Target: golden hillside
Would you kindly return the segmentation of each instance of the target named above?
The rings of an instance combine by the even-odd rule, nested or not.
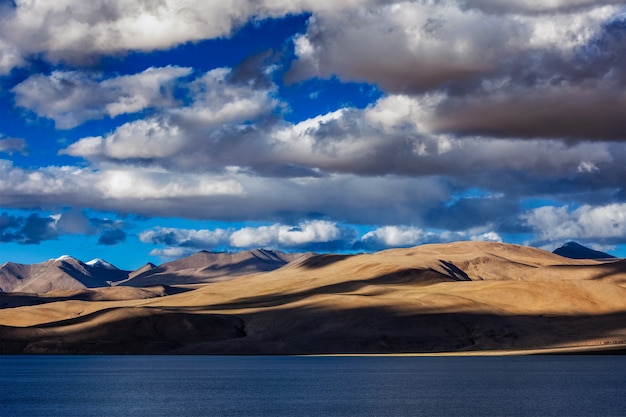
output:
[[[378,353],[424,353],[494,351],[543,351],[547,349],[623,349],[626,341],[626,261],[572,260],[537,249],[514,245],[479,242],[459,242],[357,255],[321,255],[298,259],[277,270],[193,287],[157,287],[139,292],[137,288],[121,287],[84,290],[81,297],[69,292],[43,295],[3,294],[0,303],[7,306],[0,311],[0,350],[5,353],[190,353],[279,354]]]

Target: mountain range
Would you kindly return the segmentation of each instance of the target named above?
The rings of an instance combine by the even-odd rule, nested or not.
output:
[[[98,257],[86,263],[67,255],[38,264],[28,265],[8,262],[0,266],[0,291],[9,292],[42,293],[55,290],[71,290],[112,286],[123,286],[140,287],[203,284],[225,280],[244,275],[268,272],[282,267],[295,260],[310,258],[314,253],[290,253],[261,249],[256,249],[237,253],[200,251],[190,256],[159,265],[148,263],[134,271],[125,271]],[[571,259],[609,259],[614,257],[608,254],[590,249],[575,242],[569,242],[552,252]]]
[[[159,285],[137,288],[126,285],[53,291],[41,294],[0,293],[0,353],[215,354],[367,354],[416,353],[492,354],[626,351],[626,259],[570,259],[537,248],[489,242],[458,242],[388,250],[372,254],[333,254],[301,256],[270,271],[258,271],[258,264],[266,268],[288,261],[273,253],[252,251],[242,255],[200,253],[162,267],[150,267],[128,279],[128,283],[155,269],[172,281],[179,273],[196,284]],[[216,274],[207,278],[206,261],[222,259],[207,269]],[[51,261],[70,264],[69,259]],[[219,274],[241,273],[237,276]]]
[[[230,279],[241,275],[267,272],[281,267],[295,259],[312,255],[313,254],[290,254],[276,251],[258,249],[236,253],[218,253],[201,251],[188,257],[165,263],[159,266],[149,263],[134,271],[121,270],[107,261],[98,258],[85,263],[75,258],[66,255],[37,264],[27,265],[8,262],[0,266],[0,291],[9,292],[43,293],[55,290],[71,290],[122,285],[136,287],[145,287],[159,285],[177,285],[198,284]]]
[[[52,259],[39,264],[27,265],[8,262],[0,266],[0,289],[4,292],[19,292],[42,293],[58,289],[69,290],[87,288],[105,287],[116,281],[123,279],[128,275],[128,271],[122,271],[105,261],[98,259],[85,263],[73,257],[64,255],[56,259]]]

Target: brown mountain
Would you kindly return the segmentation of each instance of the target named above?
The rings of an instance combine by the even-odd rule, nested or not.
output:
[[[238,276],[272,271],[281,267],[295,259],[305,258],[311,254],[291,254],[269,250],[257,249],[235,253],[201,251],[187,257],[163,264],[157,267],[148,265],[130,275],[128,279],[115,284],[139,287],[159,285],[174,285],[206,283],[229,279]]]
[[[56,290],[74,290],[88,288],[106,287],[113,281],[117,281],[129,275],[127,271],[122,271],[109,264],[105,264],[100,260],[94,260],[89,264],[68,256],[62,257],[37,264],[28,265],[13,263],[6,263],[0,267],[0,289],[4,292],[20,292],[41,293]]]
[[[626,351],[626,260],[582,260],[568,259],[542,250],[514,245],[480,242],[460,242],[441,245],[430,245],[358,255],[320,255],[296,260],[281,268],[262,274],[248,275],[200,286],[195,290],[153,298],[130,300],[50,302],[46,304],[0,309],[0,353],[179,353],[212,354],[431,353],[504,353]]]
[[[281,267],[293,260],[311,255],[303,254],[292,254],[261,249],[236,253],[218,253],[202,251],[188,257],[165,263],[159,266],[149,263],[134,271],[124,271],[101,259],[95,259],[86,263],[67,255],[41,263],[30,265],[9,263],[0,266],[0,292],[43,293],[58,290],[75,290],[89,288],[107,287],[111,285],[118,285],[138,287],[147,287],[161,285],[179,285],[205,283],[228,279],[238,276],[271,271]]]

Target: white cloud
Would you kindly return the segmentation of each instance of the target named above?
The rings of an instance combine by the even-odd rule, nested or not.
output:
[[[61,167],[46,167],[30,170],[13,166],[12,161],[0,160],[0,192],[3,196],[3,205],[10,207],[20,207],[36,205],[54,208],[71,206],[76,207],[92,207],[97,210],[140,211],[155,209],[163,214],[173,209],[171,205],[183,207],[189,204],[184,200],[189,198],[204,199],[241,196],[244,191],[241,184],[233,177],[221,175],[175,173],[128,166],[109,167],[98,171],[67,166]],[[161,200],[161,205],[155,206],[152,200]],[[192,211],[201,212],[192,207]]]
[[[268,113],[275,109],[273,86],[257,89],[250,85],[229,82],[231,71],[219,68],[192,82],[193,100],[188,106],[124,124],[108,135],[83,139],[69,146],[63,153],[87,158],[92,164],[89,169],[66,168],[10,169],[10,195],[4,198],[12,204],[29,204],[39,196],[60,206],[87,201],[97,209],[109,209],[146,215],[191,216],[195,218],[229,220],[257,217],[261,220],[296,222],[312,213],[319,213],[326,218],[366,224],[394,224],[400,217],[413,224],[429,226],[433,213],[451,199],[451,192],[474,186],[501,195],[505,199],[563,189],[579,184],[588,192],[594,192],[599,182],[605,187],[618,187],[624,149],[616,144],[583,142],[571,145],[555,140],[525,140],[464,137],[429,133],[426,121],[432,116],[431,98],[390,94],[362,110],[346,108],[294,124],[273,121]],[[460,230],[471,225],[460,220],[453,228]],[[490,215],[505,216],[504,211],[491,209]],[[499,174],[485,176],[485,167]],[[506,206],[509,215],[515,216],[514,207]],[[222,110],[229,104],[236,110]]]
[[[487,227],[454,233],[438,231],[429,231],[409,226],[387,226],[376,228],[359,237],[351,226],[341,226],[337,222],[321,220],[310,220],[291,225],[277,223],[263,226],[207,230],[168,228],[156,228],[142,232],[139,236],[140,241],[151,244],[164,245],[172,256],[180,252],[186,254],[193,249],[236,249],[265,248],[282,249],[334,251],[354,248],[375,251],[390,248],[414,246],[427,243],[467,240],[502,242],[502,238],[495,231],[489,231]],[[184,252],[178,250],[184,248]]]
[[[179,258],[193,254],[196,251],[193,249],[182,247],[167,247],[165,248],[157,248],[150,251],[149,255],[168,259],[175,259]]]
[[[377,251],[390,248],[415,246],[428,243],[468,240],[502,242],[500,235],[490,229],[491,225],[459,232],[433,231],[402,225],[380,227],[358,236],[355,229],[348,225],[340,225],[336,222],[324,220],[310,220],[300,222],[294,225],[276,223],[262,226],[222,229],[186,229],[157,227],[140,233],[139,238],[142,242],[155,245],[165,245],[164,249],[156,249],[151,253],[158,256],[173,257],[188,255],[195,250],[238,250],[256,248],[270,248],[274,249],[324,252],[354,249],[358,250]]]
[[[232,231],[222,229],[208,230],[205,229],[201,230],[158,227],[154,229],[142,232],[139,236],[140,241],[147,243],[164,244],[174,246],[209,249],[218,247],[228,243],[230,235]]]
[[[171,0],[151,1],[97,0],[86,2],[75,0],[59,0],[52,3],[45,0],[17,1],[17,7],[8,19],[3,22],[5,39],[9,40],[27,53],[44,52],[49,59],[77,61],[98,54],[112,54],[134,50],[145,50],[165,49],[183,43],[228,35],[234,26],[246,21],[255,10],[245,1],[238,1],[211,3],[199,3],[193,0]]]
[[[599,168],[594,163],[586,161],[582,161],[579,165],[577,169],[578,172],[583,173],[591,173],[599,171]]]
[[[174,175],[170,172],[131,168],[123,169],[112,169],[101,172],[95,185],[96,189],[101,192],[104,198],[128,200],[129,199],[169,199],[191,197],[203,197],[219,195],[239,195],[243,193],[243,189],[240,183],[231,178],[208,174],[202,175],[181,173]]]
[[[104,116],[115,117],[122,114],[139,112],[147,108],[172,106],[175,102],[169,91],[174,80],[191,74],[191,68],[165,67],[163,68],[150,68],[138,74],[102,79],[101,75],[75,71],[55,71],[49,76],[38,74],[30,77],[13,88],[18,105],[32,110],[41,116],[53,119],[57,127],[63,129],[70,129],[88,120],[104,118]]]
[[[592,15],[616,10],[623,3],[618,0],[570,0],[544,2],[531,0],[506,1],[487,0],[423,2],[371,0],[331,1],[242,0],[202,3],[192,0],[127,1],[121,0],[58,0],[53,3],[45,0],[16,1],[16,7],[5,6],[0,24],[0,73],[8,73],[13,67],[24,65],[26,56],[41,55],[54,62],[63,61],[75,63],[95,59],[102,55],[114,55],[136,50],[142,51],[165,50],[184,43],[228,36],[237,28],[252,20],[309,12],[313,13],[317,22],[306,37],[297,39],[298,53],[315,70],[325,74],[336,72],[344,76],[368,79],[376,74],[392,84],[394,76],[416,79],[416,75],[423,74],[423,83],[439,82],[447,77],[462,78],[497,64],[496,55],[508,49],[513,57],[521,41],[550,40],[551,44],[568,42],[580,27],[593,27]],[[315,33],[323,35],[325,44],[321,47]],[[413,73],[407,64],[413,64]],[[373,48],[379,53],[370,54]]]
[[[186,254],[191,251],[201,249],[213,250],[218,249],[233,249],[237,250],[255,248],[294,249],[301,250],[327,248],[331,250],[338,248],[350,248],[355,235],[351,229],[338,226],[336,222],[314,220],[301,222],[296,225],[274,224],[265,226],[224,229],[217,228],[213,230],[203,229],[156,228],[142,232],[139,236],[141,242],[167,246],[163,249],[156,249],[153,253],[159,256],[174,257],[178,254]]]
[[[502,237],[496,232],[490,229],[494,226],[490,225],[456,232],[436,230],[425,230],[421,228],[409,226],[386,226],[377,228],[364,234],[355,246],[371,250],[381,250],[389,248],[418,246],[423,244],[445,242],[449,242],[466,240],[479,241],[502,242]]]
[[[418,132],[428,132],[427,123],[437,105],[444,97],[438,94],[415,97],[405,95],[393,94],[382,97],[374,104],[365,109],[363,116],[366,122],[375,128],[379,128],[382,132],[391,133],[403,130]]]
[[[492,231],[489,232],[481,233],[482,234],[472,235],[469,240],[476,241],[497,242],[503,242],[503,240],[501,236],[497,233]]]
[[[230,236],[230,244],[235,247],[242,248],[265,247],[286,247],[291,248],[308,245],[314,243],[326,243],[341,239],[342,235],[342,231],[336,222],[326,221],[309,221],[303,222],[296,226],[292,226],[276,224],[270,226],[250,227],[237,230]]]
[[[3,7],[4,16],[0,23],[0,73],[8,73],[12,67],[25,64],[24,56],[40,55],[53,62],[63,61],[77,63],[96,59],[102,55],[115,55],[133,51],[148,51],[168,49],[180,44],[228,36],[236,29],[250,20],[277,17],[305,12],[335,12],[346,8],[361,7],[377,3],[377,0],[326,1],[242,0],[207,2],[199,2],[195,0],[161,0],[157,1],[95,0],[87,2],[80,0],[57,0],[53,2],[45,0],[17,0],[15,8]]]
[[[208,72],[193,82],[190,86],[193,96],[193,102],[190,106],[181,108],[172,112],[174,116],[178,116],[188,123],[198,123],[204,126],[215,126],[227,123],[239,123],[254,119],[271,111],[277,104],[271,96],[275,90],[275,86],[271,85],[266,89],[255,88],[253,84],[241,84],[228,82],[233,70],[227,68],[218,68]]]
[[[86,137],[74,143],[61,153],[97,160],[103,157],[122,160],[139,158],[144,159],[169,157],[176,154],[183,148],[185,139],[179,127],[171,124],[167,119],[156,117],[134,121],[122,125],[112,133],[104,137]]]
[[[124,124],[108,135],[84,138],[69,146],[63,153],[95,160],[110,158],[115,160],[134,159],[170,158],[177,157],[185,165],[187,157],[195,160],[189,165],[207,166],[194,159],[204,156],[208,160],[215,158],[214,154],[221,147],[229,146],[229,142],[221,144],[222,132],[234,134],[245,131],[247,122],[255,121],[270,113],[277,106],[271,95],[273,88],[265,89],[257,89],[249,85],[232,84],[228,81],[232,70],[220,68],[208,72],[190,84],[189,88],[192,93],[192,103],[184,107],[164,110],[157,116]]]
[[[523,218],[540,239],[551,241],[573,240],[580,239],[626,239],[626,203],[616,203],[602,206],[596,206],[584,205],[575,209],[565,206],[556,207],[550,206],[539,207],[524,214]]]
[[[263,220],[274,219],[279,212],[282,220],[297,221],[312,213],[320,213],[328,218],[368,224],[394,224],[401,217],[414,224],[424,224],[424,216],[437,210],[451,198],[452,187],[478,187],[509,198],[551,190],[554,194],[576,182],[592,193],[600,182],[605,187],[618,187],[623,149],[616,144],[583,142],[571,145],[555,140],[524,140],[471,137],[462,138],[428,132],[425,120],[432,116],[430,101],[421,97],[389,95],[364,109],[343,109],[294,124],[283,122],[265,123],[267,114],[274,106],[271,89],[256,89],[248,85],[228,83],[230,71],[221,69],[204,75],[194,83],[195,100],[186,107],[122,125],[109,135],[82,139],[68,147],[63,153],[86,158],[94,164],[66,182],[67,173],[58,173],[57,185],[75,184],[75,188],[63,187],[65,201],[46,195],[61,205],[76,200],[74,190],[84,190],[84,198],[103,209],[136,210],[143,215],[191,215],[196,218],[236,219],[257,216]],[[13,191],[16,200],[33,198],[21,192],[26,183],[31,187],[41,185],[18,180]],[[224,105],[238,103],[263,102],[269,107],[241,105],[242,111],[222,111]],[[55,170],[22,171],[36,177]],[[499,175],[485,175],[485,167],[497,171]],[[460,222],[454,226],[460,230],[470,225]],[[490,210],[492,214],[506,216],[505,212]],[[159,200],[161,204],[147,204],[149,200]],[[508,194],[511,189],[517,194],[512,197]]]
[[[9,73],[13,68],[21,66],[25,64],[25,61],[22,56],[21,52],[17,46],[6,42],[0,38],[0,75],[5,75]]]
[[[42,201],[59,198],[59,202],[70,193],[79,193],[89,187],[94,177],[89,170],[69,166],[57,167],[49,167],[32,170],[15,167],[11,161],[0,160],[0,192],[3,196],[3,201],[8,204],[14,200],[23,206],[28,206],[30,199]]]
[[[361,239],[365,244],[377,247],[402,247],[413,246],[427,242],[435,237],[434,233],[425,231],[421,229],[412,227],[389,226],[385,226],[366,233]]]
[[[278,126],[269,136],[276,139],[267,146],[275,155],[263,156],[263,160],[274,160],[278,163],[291,163],[331,172],[348,172],[364,175],[400,174],[405,175],[473,175],[487,166],[492,170],[503,169],[528,170],[554,175],[569,175],[578,171],[583,162],[587,167],[616,162],[607,143],[581,143],[567,145],[559,141],[536,139],[532,141],[515,139],[508,140],[477,136],[462,137],[434,132],[431,126],[437,118],[432,103],[439,100],[430,96],[414,97],[402,95],[388,95],[362,110],[346,108],[292,125]]]
[[[550,194],[563,199],[594,198],[596,194],[620,188],[625,150],[619,143],[558,141],[564,132],[576,137],[582,125],[599,137],[620,138],[625,97],[619,64],[595,73],[580,60],[581,73],[570,74],[571,58],[604,30],[617,9],[602,2],[573,1],[574,9],[561,1],[545,3],[518,0],[501,7],[489,0],[470,2],[303,1],[291,2],[232,2],[198,6],[197,2],[95,2],[66,9],[67,34],[43,22],[55,22],[72,0],[53,5],[38,0],[20,3],[15,15],[6,19],[0,30],[16,27],[15,35],[3,39],[4,47],[21,44],[19,52],[43,52],[48,59],[83,59],[82,49],[101,54],[165,47],[203,37],[224,35],[253,16],[267,16],[305,9],[314,13],[307,33],[295,39],[299,61],[293,73],[302,76],[331,76],[377,83],[389,93],[364,109],[344,108],[294,124],[279,119],[281,89],[266,78],[264,84],[234,79],[236,71],[220,67],[189,81],[190,68],[165,67],[107,80],[85,71],[59,71],[46,76],[32,76],[14,90],[18,103],[68,128],[84,121],[152,109],[148,117],[123,124],[109,133],[84,138],[68,146],[63,153],[87,159],[90,168],[49,167],[37,169],[5,167],[3,200],[12,205],[24,205],[41,198],[48,205],[89,203],[101,208],[152,215],[179,215],[230,220],[256,217],[279,224],[237,234],[238,242],[278,242],[295,246],[324,234],[309,227],[283,229],[311,215],[366,224],[395,224],[399,218],[425,229],[381,229],[367,238],[382,243],[448,238],[442,235],[429,238],[428,221],[460,231],[468,227],[468,221],[446,222],[431,213],[489,209],[484,218],[505,215],[493,205],[456,204],[451,195],[475,187],[511,201]],[[168,88],[177,83],[190,100],[176,109]],[[498,240],[496,232],[484,230],[455,237]],[[154,22],[178,28],[146,36]],[[17,41],[18,28],[34,36]],[[211,26],[213,9],[223,25]],[[580,190],[578,197],[567,198],[572,189]],[[514,203],[504,208],[515,211]]]
[[[328,218],[345,219],[350,222],[371,224],[380,221],[391,221],[399,216],[415,222],[424,211],[447,199],[446,183],[437,178],[367,177],[363,178],[351,175],[338,175],[330,177],[300,179],[260,177],[236,168],[227,168],[220,173],[202,172],[197,173],[121,164],[102,164],[98,169],[69,167],[47,167],[27,169],[14,166],[11,161],[0,160],[0,191],[4,207],[23,207],[36,206],[48,209],[67,207],[87,207],[101,211],[113,211],[151,216],[186,217],[232,221],[253,218],[263,221],[281,219],[297,222],[311,213],[318,213]],[[390,204],[389,195],[397,196]]]

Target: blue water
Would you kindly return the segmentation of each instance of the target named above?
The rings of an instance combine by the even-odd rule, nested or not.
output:
[[[187,356],[0,356],[0,416],[342,416],[626,416],[626,356],[470,357],[281,357]]]

